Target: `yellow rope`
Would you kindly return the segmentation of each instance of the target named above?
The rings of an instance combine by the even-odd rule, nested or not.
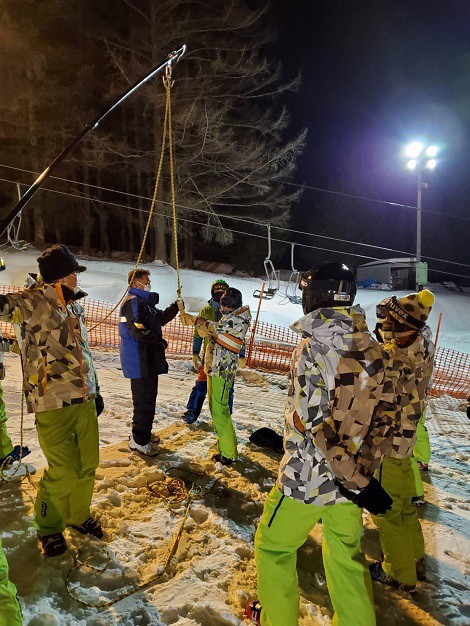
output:
[[[149,230],[151,225],[157,199],[158,190],[161,178],[167,134],[171,138],[171,104],[170,91],[173,83],[171,80],[171,66],[167,66],[168,74],[170,79],[167,83],[165,75],[164,82],[166,90],[165,109],[160,156],[157,171],[151,205],[140,249],[131,278],[124,293],[116,305],[110,310],[106,316],[89,329],[90,333],[105,322],[119,307],[127,296],[135,275],[140,265],[144,251]],[[174,193],[174,183],[172,177],[173,168],[172,163],[171,149],[170,151],[170,173],[173,203],[175,206]],[[177,296],[180,297],[179,291]]]

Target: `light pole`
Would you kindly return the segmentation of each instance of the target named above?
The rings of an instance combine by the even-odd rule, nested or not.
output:
[[[428,278],[428,270],[427,263],[421,261],[422,233],[422,190],[428,186],[426,182],[423,182],[423,171],[436,169],[437,161],[436,157],[439,149],[434,145],[426,145],[418,141],[414,141],[405,147],[405,154],[408,159],[406,166],[409,170],[417,172],[417,228],[416,251],[416,290],[418,291],[427,284]]]

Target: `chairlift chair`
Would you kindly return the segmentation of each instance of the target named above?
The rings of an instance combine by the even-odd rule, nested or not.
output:
[[[285,295],[290,302],[294,304],[302,304],[302,297],[296,294],[300,278],[300,272],[296,269],[294,265],[295,243],[291,243],[291,272],[289,280],[286,286],[286,291]]]
[[[263,296],[264,299],[269,300],[273,298],[279,288],[279,282],[280,280],[279,273],[275,270],[274,265],[271,259],[271,226],[267,224],[268,236],[268,253],[264,261],[264,266],[267,279],[267,287],[264,291]],[[257,298],[261,298],[261,290],[255,290],[253,293],[253,297]]]

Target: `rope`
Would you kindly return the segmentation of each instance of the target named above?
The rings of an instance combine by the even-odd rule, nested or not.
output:
[[[78,552],[75,558],[74,566],[68,572],[65,579],[65,587],[70,597],[83,606],[98,608],[104,608],[109,607],[126,598],[158,582],[168,570],[172,559],[176,553],[193,500],[206,495],[211,491],[219,479],[215,480],[206,490],[197,487],[193,482],[189,489],[181,478],[173,478],[168,480],[165,485],[168,495],[161,493],[150,484],[146,483],[146,488],[152,496],[162,499],[167,507],[171,504],[187,501],[181,522],[168,550],[161,570],[157,573],[130,590],[121,593],[111,600],[103,600],[95,602],[85,600],[77,596],[73,589],[71,579],[73,572],[88,568],[99,573],[104,573],[111,564],[111,556],[107,548],[99,550],[81,562]],[[92,561],[99,555],[103,555],[106,561],[103,566],[93,565]]]
[[[163,81],[166,89],[168,114],[168,132],[169,150],[170,172],[171,203],[173,223],[173,235],[175,255],[175,266],[177,277],[177,292],[178,298],[181,298],[181,287],[179,261],[177,224],[177,215],[175,189],[174,162],[172,128],[172,116],[171,109],[170,90],[173,84],[171,76],[172,70],[171,65],[167,65]]]
[[[90,333],[105,322],[120,306],[126,298],[137,271],[140,265],[145,248],[147,238],[150,228],[155,210],[157,195],[162,172],[167,133],[171,138],[171,106],[170,91],[173,84],[171,80],[171,66],[167,66],[167,68],[170,79],[165,84],[166,74],[164,80],[166,91],[165,108],[160,155],[157,170],[153,194],[149,213],[140,249],[138,254],[133,272],[128,285],[123,295],[114,307],[110,310],[106,316],[89,329]],[[177,269],[178,283],[178,297],[180,297],[179,268]],[[174,171],[173,170],[171,149],[170,152],[170,172]],[[174,184],[172,179],[172,201],[174,205]],[[176,244],[176,252],[177,250],[177,242]],[[175,206],[174,211],[177,211]]]

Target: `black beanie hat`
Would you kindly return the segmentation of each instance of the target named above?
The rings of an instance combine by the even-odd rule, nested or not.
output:
[[[84,272],[87,268],[78,264],[74,256],[65,245],[58,244],[52,246],[44,251],[42,255],[37,260],[40,273],[43,279],[44,283],[51,283],[61,279],[75,272]]]
[[[237,288],[229,287],[225,292],[222,297],[220,301],[220,306],[228,308],[232,310],[235,310],[242,307],[242,294]]]

